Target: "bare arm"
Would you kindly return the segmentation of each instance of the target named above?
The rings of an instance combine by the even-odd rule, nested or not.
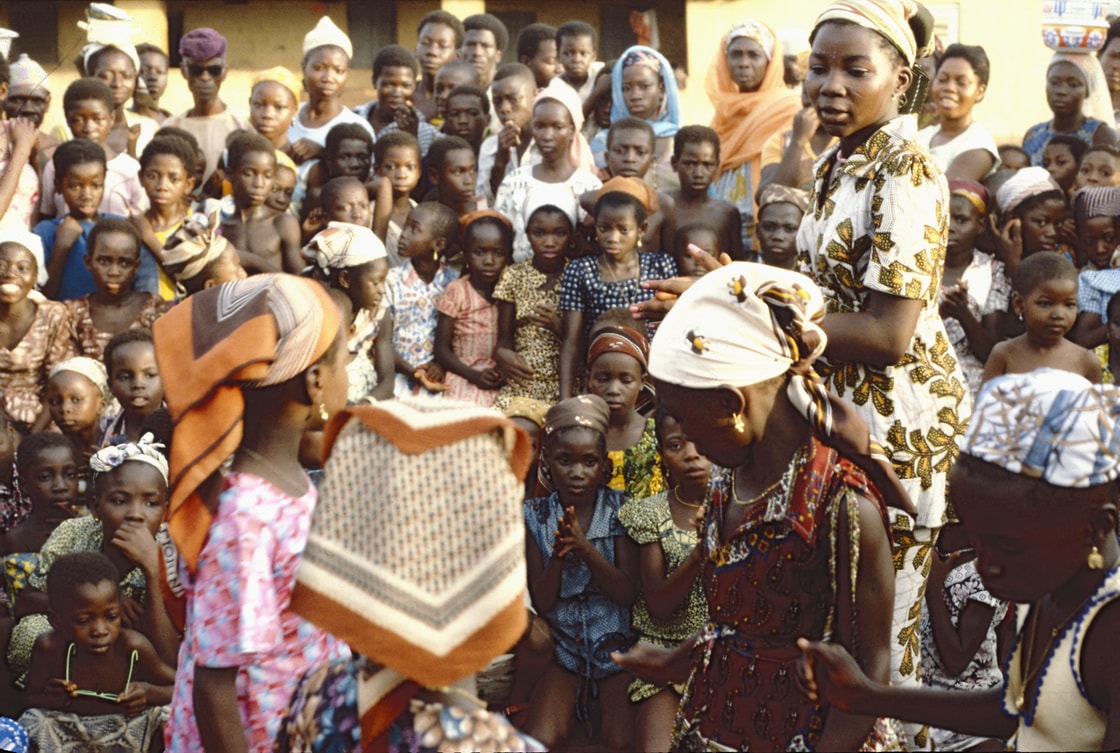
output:
[[[283,271],[292,274],[299,274],[305,265],[300,253],[300,222],[288,213],[280,213],[275,220],[275,228],[280,238],[280,249]]]
[[[989,151],[982,149],[970,149],[958,155],[949,165],[945,172],[946,179],[967,179],[979,182],[984,178],[995,164],[995,160]]]
[[[660,541],[640,545],[639,555],[641,583],[648,610],[652,616],[660,620],[668,620],[675,610],[686,602],[693,584],[700,571],[700,548],[696,546],[673,572],[666,576],[664,554]]]
[[[876,291],[870,291],[867,308],[862,312],[828,314],[822,325],[828,337],[828,345],[824,354],[832,359],[841,362],[862,362],[877,368],[884,368],[898,363],[905,354],[912,340],[923,305],[922,300],[903,298]]]
[[[193,705],[203,750],[209,753],[248,753],[238,701],[236,685],[238,667],[209,668],[196,666],[194,670]]]
[[[584,348],[582,331],[584,313],[580,311],[563,311],[562,318],[560,360],[560,398],[564,399],[573,395],[578,381],[578,374],[582,368]]]
[[[994,377],[1002,375],[1007,372],[1007,344],[1005,341],[994,346],[984,366],[982,377],[982,383],[986,382]]]
[[[591,546],[583,557],[591,570],[593,580],[597,583],[604,594],[617,603],[628,607],[632,605],[637,596],[637,587],[638,553],[636,544],[627,536],[615,536],[615,563],[611,563],[596,549]]]
[[[1078,315],[1074,326],[1069,336],[1072,341],[1085,348],[1092,348],[1102,344],[1107,341],[1108,325],[1103,322],[1099,314],[1093,312],[1083,311]]]
[[[12,200],[16,194],[23,170],[31,161],[33,152],[37,142],[37,132],[34,126],[27,120],[23,118],[16,118],[10,121],[9,134],[11,141],[11,152],[8,164],[0,180],[0,218],[8,211]]]
[[[383,317],[373,348],[374,361],[378,376],[378,383],[371,393],[373,397],[380,400],[393,398],[395,364],[396,356],[392,341],[393,320],[390,314],[386,313]]]
[[[372,230],[378,238],[385,242],[393,209],[392,184],[386,179],[378,177],[371,180],[366,186],[373,203]]]
[[[543,556],[534,537],[527,534],[526,539],[526,551],[527,569],[529,589],[533,604],[540,613],[546,613],[554,608],[559,597],[560,579],[562,564],[559,557],[551,557],[546,567]]]
[[[956,553],[943,561],[935,553],[925,597],[935,646],[947,673],[954,677],[963,673],[978,651],[986,636],[996,611],[989,605],[973,600],[967,601],[960,613],[957,626],[953,625],[949,607],[944,597],[944,582],[947,575],[963,561]]]

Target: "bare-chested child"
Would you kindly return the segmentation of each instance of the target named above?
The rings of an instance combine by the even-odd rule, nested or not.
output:
[[[266,138],[255,133],[244,133],[235,137],[229,144],[227,166],[236,211],[221,221],[222,235],[237,249],[242,265],[248,273],[273,272],[298,273],[304,266],[300,253],[300,232],[299,221],[289,214],[276,211],[264,205],[270,193],[276,162],[274,146]]]
[[[1026,330],[1024,334],[994,346],[984,368],[983,380],[1010,373],[1026,373],[1042,367],[1056,368],[1076,373],[1095,383],[1101,383],[1101,369],[1099,360],[1093,353],[1064,338],[1075,322],[1078,311],[1077,300],[1077,270],[1065,255],[1049,251],[1040,251],[1022,260],[1015,274],[1012,307],[1022,320]]]
[[[680,180],[680,190],[666,192],[673,198],[673,204],[662,204],[662,248],[670,248],[678,227],[685,224],[700,223],[712,228],[718,235],[720,248],[725,249],[734,260],[746,260],[746,255],[742,243],[741,218],[734,204],[709,196],[709,188],[719,169],[720,159],[720,141],[715,131],[707,126],[691,125],[680,129],[674,137],[674,153],[671,163]]]

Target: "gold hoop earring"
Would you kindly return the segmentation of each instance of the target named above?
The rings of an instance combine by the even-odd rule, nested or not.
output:
[[[1104,566],[1104,559],[1097,546],[1094,545],[1086,558],[1086,564],[1089,570],[1101,570]]]
[[[736,413],[733,420],[734,424],[735,431],[740,434],[745,431],[745,423],[741,414]]]

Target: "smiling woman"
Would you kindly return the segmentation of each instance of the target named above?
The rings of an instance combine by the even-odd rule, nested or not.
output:
[[[990,133],[972,118],[974,107],[983,100],[989,82],[990,66],[984,47],[954,44],[947,48],[938,63],[931,90],[933,101],[939,115],[939,123],[919,130],[915,140],[926,148],[949,179],[967,179],[979,181],[995,172],[1000,163],[997,147]]]

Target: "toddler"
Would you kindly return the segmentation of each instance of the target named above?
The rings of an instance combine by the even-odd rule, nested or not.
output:
[[[106,415],[100,433],[102,446],[109,446],[124,441],[137,442],[143,434],[146,421],[155,412],[163,407],[163,387],[155,357],[153,337],[150,328],[136,328],[122,331],[112,338],[105,348],[104,357],[104,367],[108,375],[110,392],[120,408],[116,415]]]
[[[724,250],[719,244],[718,234],[707,225],[695,223],[691,223],[678,228],[674,236],[672,245],[673,255],[679,274],[688,277],[701,277],[706,272],[696,262],[690,247],[696,247],[718,259]]]

